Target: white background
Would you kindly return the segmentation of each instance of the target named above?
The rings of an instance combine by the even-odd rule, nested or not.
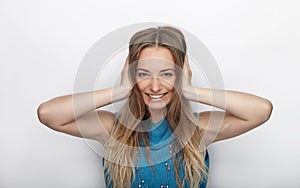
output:
[[[256,0],[175,1],[158,1],[154,0],[148,1],[129,0],[125,1],[64,1],[60,0],[44,1],[33,0],[28,1],[1,0],[0,5],[0,91],[0,188],[27,188],[50,187],[67,188],[82,187],[95,188],[104,186],[101,159],[82,139],[55,132],[39,123],[36,113],[37,108],[40,103],[55,97],[72,93],[76,72],[82,59],[90,47],[100,38],[112,31],[126,25],[142,22],[159,22],[171,24],[185,29],[197,36],[208,48],[216,60],[223,76],[226,89],[248,92],[267,98],[272,102],[274,107],[271,119],[263,125],[243,135],[213,144],[209,148],[211,159],[210,177],[208,187],[213,188],[253,188],[280,187],[295,188],[300,186],[299,114],[297,106],[300,101],[299,81],[300,3],[296,0],[283,1],[275,0],[262,1]]]

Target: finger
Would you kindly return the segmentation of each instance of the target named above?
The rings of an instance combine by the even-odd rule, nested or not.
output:
[[[184,75],[185,73],[187,77],[188,76],[190,79],[192,76],[192,72],[190,68],[189,61],[188,63],[188,58],[186,55],[185,59],[184,70]]]
[[[187,69],[190,70],[189,61],[188,60],[188,56],[186,54],[185,59],[185,64]]]
[[[185,62],[188,63],[188,57],[189,56],[185,55]]]
[[[185,56],[184,65],[184,69],[183,69],[185,73],[188,73],[190,70],[190,68],[187,55]]]
[[[127,66],[128,68],[129,62],[129,56],[127,56],[126,59],[125,64],[124,64],[123,68],[124,70]]]
[[[125,64],[126,65],[130,64],[129,63],[129,56],[127,56]]]
[[[187,58],[186,55],[184,59],[183,72],[185,72],[186,68],[186,63],[187,65],[186,61],[187,63]]]

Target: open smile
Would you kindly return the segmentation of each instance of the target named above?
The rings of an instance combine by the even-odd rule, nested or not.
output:
[[[155,99],[160,99],[168,93],[167,91],[166,93],[160,94],[150,94],[146,93],[146,96],[147,94],[150,98]]]

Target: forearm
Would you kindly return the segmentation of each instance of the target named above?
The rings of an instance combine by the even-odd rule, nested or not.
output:
[[[48,125],[63,125],[72,121],[84,114],[91,111],[104,106],[123,99],[128,95],[126,88],[120,87],[112,88],[82,93],[68,95],[55,98],[41,104],[38,109],[38,115],[41,122]]]
[[[209,89],[207,88],[193,87],[189,89],[188,96],[188,100],[201,103],[219,108],[229,112],[235,116],[241,119],[249,121],[254,120],[261,119],[265,119],[269,118],[270,113],[272,109],[272,103],[268,100],[251,94],[234,91],[226,90]]]

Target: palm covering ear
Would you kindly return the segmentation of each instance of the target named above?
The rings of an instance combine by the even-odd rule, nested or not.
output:
[[[190,93],[191,95],[192,87],[191,82],[192,72],[190,68],[187,55],[185,57],[184,64],[182,72],[182,89],[183,95],[187,100]]]
[[[127,56],[126,61],[123,67],[121,74],[121,81],[120,85],[123,86],[125,86],[129,87],[127,86],[131,85],[129,78],[129,59]]]
[[[185,82],[185,84],[191,85],[191,82],[192,72],[190,68],[187,55],[185,57],[183,69],[183,78]]]
[[[130,93],[133,87],[133,85],[129,77],[129,58],[127,55],[126,61],[122,70],[121,75],[121,79],[120,86],[124,88],[128,93]]]

